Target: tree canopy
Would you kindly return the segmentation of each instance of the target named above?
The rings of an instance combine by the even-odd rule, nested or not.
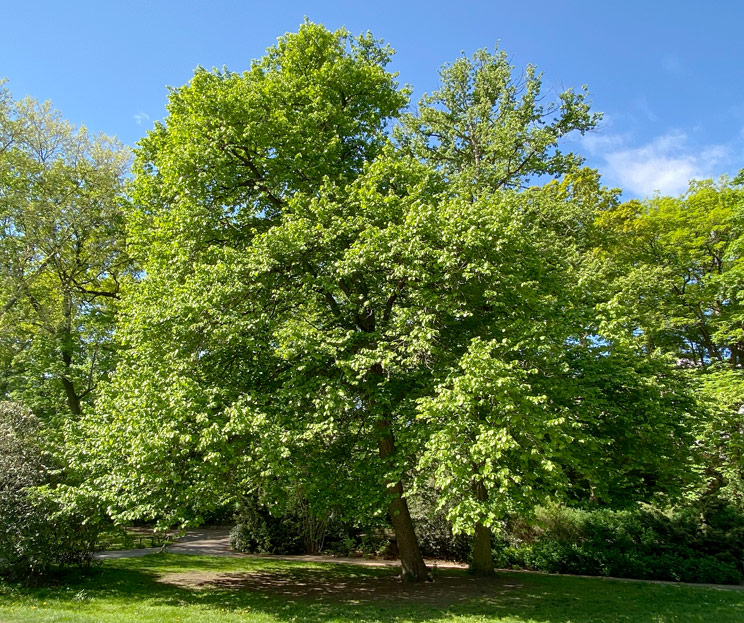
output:
[[[415,470],[433,470],[457,529],[480,532],[490,558],[490,528],[511,509],[529,509],[557,488],[585,486],[611,497],[606,469],[590,467],[596,451],[629,457],[637,440],[666,449],[675,437],[668,411],[678,406],[658,372],[640,356],[599,346],[584,268],[592,219],[613,200],[589,201],[608,193],[576,169],[579,157],[557,151],[557,143],[567,132],[590,130],[596,123],[583,94],[560,93],[554,106],[540,103],[540,78],[529,68],[523,87],[516,83],[504,55],[481,52],[442,71],[443,88],[420,105],[391,142],[386,131],[408,99],[385,68],[392,51],[369,36],[356,38],[306,22],[296,34],[286,35],[244,74],[198,69],[189,85],[171,91],[167,118],[150,132],[136,151],[131,239],[146,276],[125,303],[120,333],[126,352],[97,412],[84,423],[96,487],[107,493],[115,517],[190,522],[218,504],[260,489],[268,497],[290,486],[302,489],[317,513],[332,507],[353,517],[387,510],[396,533],[405,578],[426,577],[404,496]],[[626,488],[654,471],[639,455],[618,473]],[[574,182],[523,190],[527,176],[570,174]],[[602,390],[592,389],[589,379],[617,373],[626,375]],[[623,429],[647,421],[649,434],[631,436]],[[639,397],[620,400],[640,383]],[[110,450],[104,454],[93,451],[102,442]],[[583,454],[568,447],[585,443]]]
[[[84,403],[90,403],[100,379],[114,368],[112,338],[115,303],[130,266],[125,250],[122,188],[130,154],[125,148],[105,136],[91,137],[84,128],[75,129],[47,104],[28,98],[14,102],[9,92],[0,85],[0,296],[0,394],[25,403],[47,417],[68,413],[80,416]]]
[[[694,484],[709,494],[721,494],[741,508],[742,458],[743,367],[744,304],[744,229],[744,190],[741,172],[737,178],[694,182],[682,197],[655,197],[645,201],[629,201],[606,212],[598,223],[605,233],[603,248],[604,274],[611,289],[603,306],[604,328],[608,334],[627,341],[645,352],[663,351],[675,359],[677,366],[687,370],[690,385],[698,394],[703,414],[695,424],[697,467],[703,475],[704,485]]]
[[[557,144],[569,133],[577,131],[582,134],[594,128],[602,116],[591,112],[586,87],[579,93],[569,89],[553,96],[542,91],[542,76],[531,64],[520,75],[516,75],[505,51],[480,49],[470,58],[463,56],[439,70],[441,86],[431,94],[422,97],[415,112],[404,115],[402,127],[397,134],[402,145],[416,155],[444,172],[451,183],[457,185],[465,195],[475,196],[499,188],[521,188],[533,178],[543,176],[558,176],[576,169],[582,160],[577,154],[560,152]]]

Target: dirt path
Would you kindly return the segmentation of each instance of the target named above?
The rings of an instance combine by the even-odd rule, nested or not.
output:
[[[94,556],[98,559],[130,558],[145,556],[163,551],[178,554],[215,556],[324,563],[348,564],[372,567],[398,567],[401,563],[396,560],[370,559],[359,557],[344,557],[324,555],[300,555],[244,554],[231,549],[229,539],[229,529],[215,528],[187,531],[183,537],[163,548],[148,548],[101,552]],[[468,568],[466,564],[447,561],[433,560],[427,560],[427,566],[443,569],[461,569]]]

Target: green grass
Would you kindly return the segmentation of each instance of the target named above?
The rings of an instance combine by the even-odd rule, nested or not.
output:
[[[515,623],[540,622],[554,623],[623,622],[684,623],[689,622],[744,623],[744,592],[692,586],[639,583],[589,578],[573,578],[524,573],[500,573],[496,579],[475,579],[463,572],[440,572],[435,583],[411,586],[393,580],[394,570],[346,565],[326,565],[249,559],[204,557],[164,554],[142,558],[111,560],[93,569],[70,572],[57,578],[51,586],[32,588],[0,584],[0,623],[72,622],[121,623],[291,622],[330,623],[349,621],[368,623],[387,621],[421,623],[429,622],[468,623],[495,621]],[[211,584],[194,587],[194,574]]]

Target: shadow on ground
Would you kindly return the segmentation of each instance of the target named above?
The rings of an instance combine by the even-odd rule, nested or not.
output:
[[[438,575],[433,582],[411,584],[401,582],[393,572],[372,575],[355,573],[331,574],[325,569],[288,569],[279,571],[224,572],[195,571],[166,573],[158,577],[158,582],[196,591],[213,590],[255,594],[278,598],[293,603],[304,601],[321,601],[349,605],[379,605],[392,602],[399,604],[408,603],[446,608],[473,599],[491,601],[497,595],[507,591],[524,590],[525,582],[503,577],[477,579],[471,575],[461,574]]]

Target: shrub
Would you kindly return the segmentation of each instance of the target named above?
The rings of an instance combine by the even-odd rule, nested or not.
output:
[[[367,553],[382,554],[390,542],[380,521],[371,520],[364,528],[344,522],[331,512],[321,516],[316,516],[305,499],[301,498],[281,509],[282,515],[275,515],[257,498],[247,498],[241,502],[235,517],[236,524],[230,532],[231,547],[238,551],[250,553],[263,553],[286,554],[327,552],[345,556]]]
[[[471,537],[465,534],[454,534],[452,530],[452,524],[447,518],[447,509],[439,507],[439,496],[434,486],[425,486],[407,498],[410,511],[421,552],[426,557],[458,561],[468,561],[471,551]]]
[[[299,525],[295,517],[289,514],[279,517],[273,516],[266,507],[253,499],[247,499],[242,502],[236,516],[236,524],[230,532],[230,541],[232,548],[238,551],[248,553],[293,554],[303,553],[303,541]]]
[[[590,511],[553,507],[538,510],[538,522],[532,527],[518,521],[512,523],[497,555],[500,564],[551,572],[693,582],[738,583],[742,581],[742,532],[744,517],[737,517],[725,508],[712,509],[706,516],[697,509],[684,509],[668,514],[649,508],[620,511],[600,510]]]
[[[98,529],[94,518],[99,516],[94,502],[77,494],[71,494],[74,490],[59,486],[52,488],[50,484],[55,467],[52,458],[41,443],[42,424],[26,409],[15,403],[0,402],[0,573],[13,579],[33,578],[44,574],[55,566],[69,564],[85,565],[90,562]]]

